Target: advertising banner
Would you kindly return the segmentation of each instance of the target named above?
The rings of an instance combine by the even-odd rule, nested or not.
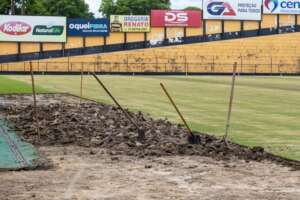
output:
[[[0,41],[28,42],[66,42],[66,17],[54,17],[32,16],[16,16],[0,15]]]
[[[154,27],[201,27],[202,23],[202,18],[201,11],[185,10],[152,10],[151,13],[151,26]]]
[[[68,36],[108,36],[109,34],[109,21],[110,20],[102,18],[104,19],[68,19],[67,22],[68,32],[67,30]]]
[[[110,24],[111,32],[150,32],[150,16],[146,15],[111,15],[110,18]]]
[[[264,8],[264,13],[267,14],[300,14],[300,0],[263,0]]]
[[[257,21],[261,20],[262,4],[262,0],[203,0],[203,9],[204,19],[211,19],[232,20],[250,20]]]

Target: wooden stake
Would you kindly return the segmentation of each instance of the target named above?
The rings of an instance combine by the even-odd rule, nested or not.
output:
[[[80,102],[81,104],[81,100],[83,96],[83,64],[81,70],[81,75],[80,88],[80,98],[81,96]]]
[[[31,77],[32,87],[32,91],[34,103],[33,109],[35,121],[36,123],[36,129],[38,136],[38,140],[40,141],[39,123],[38,116],[37,107],[36,92],[35,87],[34,74],[32,64],[32,62],[30,62],[30,67]]]
[[[227,122],[225,132],[224,138],[223,140],[227,143],[228,136],[231,123],[232,106],[233,104],[234,94],[235,84],[237,68],[237,63],[234,63],[233,74],[232,78],[231,91],[229,105],[228,113],[227,118]]]

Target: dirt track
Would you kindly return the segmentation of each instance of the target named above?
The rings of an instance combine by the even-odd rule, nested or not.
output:
[[[229,162],[219,161],[209,158],[196,156],[151,158],[145,159],[136,159],[136,157],[120,156],[113,157],[104,153],[106,151],[98,148],[95,155],[90,155],[90,149],[85,149],[81,147],[44,147],[40,149],[54,161],[55,168],[48,171],[29,171],[0,173],[0,200],[26,200],[30,199],[45,200],[59,200],[63,199],[82,200],[121,200],[125,199],[148,200],[172,199],[181,200],[209,200],[213,199],[232,200],[236,199],[251,200],[257,199],[266,200],[300,200],[300,172],[290,170],[271,163],[263,163],[239,161]]]

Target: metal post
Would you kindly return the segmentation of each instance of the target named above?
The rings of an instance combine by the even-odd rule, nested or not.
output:
[[[281,15],[277,14],[277,31],[276,29],[278,35],[279,33],[280,35],[280,16]]]
[[[100,56],[98,54],[97,58],[96,62],[97,60],[97,72],[101,71],[98,69],[100,68],[99,64]]]
[[[68,70],[70,73],[70,56],[68,54]]]
[[[271,63],[271,73],[273,73],[273,60],[271,55],[270,59]]]
[[[37,61],[38,67],[37,71],[39,72],[40,70],[40,60]]]
[[[228,113],[227,118],[227,122],[225,132],[224,139],[223,139],[227,144],[227,140],[229,132],[231,121],[232,108],[234,96],[235,82],[236,78],[237,64],[236,62],[234,65],[232,80],[231,91],[229,105]]]
[[[100,72],[102,72],[103,71],[102,66],[102,64],[103,62],[101,57],[100,64]]]
[[[185,63],[185,68],[186,76],[188,76],[188,69],[187,58],[186,53],[184,57]]]
[[[158,57],[159,56],[155,55],[156,65],[156,72],[158,72],[159,65],[158,61]]]
[[[215,56],[213,54],[212,61],[212,72],[214,72],[215,66]]]
[[[240,58],[241,66],[241,73],[243,73],[243,58],[242,54],[240,54]]]
[[[129,72],[129,58],[128,53],[126,59],[126,64],[127,72]]]
[[[36,124],[36,129],[38,136],[38,141],[40,141],[39,123],[37,109],[36,91],[35,88],[34,74],[33,70],[32,63],[30,60],[30,67],[31,77],[32,87],[32,91],[34,103],[33,108],[34,116]]]
[[[83,67],[82,65],[81,71],[81,75],[80,88],[80,96],[82,100],[83,94]]]

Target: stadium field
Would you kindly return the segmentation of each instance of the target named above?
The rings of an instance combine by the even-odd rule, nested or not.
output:
[[[10,78],[2,76],[0,76],[0,94],[9,94],[26,93],[32,93],[32,89],[31,84],[24,84],[24,82],[10,79]],[[39,92],[45,92],[47,91],[37,86],[36,91]]]
[[[252,146],[263,146],[270,152],[293,159],[300,160],[300,125],[299,121],[300,117],[300,77],[238,77],[237,81],[232,120],[232,127],[230,133],[230,139],[240,144]],[[172,121],[176,122],[180,122],[178,117],[169,103],[159,85],[160,82],[164,83],[188,121],[194,130],[222,136],[224,133],[230,89],[231,77],[222,76],[218,77],[212,76],[191,77],[169,76],[100,76],[103,81],[119,101],[124,106],[134,111],[140,110],[150,114],[154,117],[166,117]],[[80,76],[36,76],[36,82],[40,92],[66,92],[78,95],[80,94]],[[17,93],[30,92],[30,76],[0,76],[0,93]],[[83,85],[83,96],[92,99],[103,102],[112,104],[112,102],[97,83],[92,76],[84,76]]]

